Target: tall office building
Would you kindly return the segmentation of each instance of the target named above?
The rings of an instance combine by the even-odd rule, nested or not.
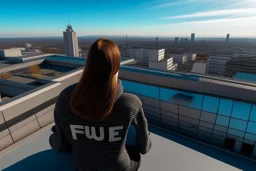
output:
[[[195,33],[191,33],[191,42],[194,42],[195,40]]]
[[[230,34],[227,34],[226,39],[227,44],[229,42]]]
[[[70,56],[79,57],[78,39],[77,36],[76,31],[75,33],[71,25],[68,25],[66,29],[67,30],[63,32],[64,40],[64,48],[65,54],[66,56]]]
[[[178,43],[179,41],[179,37],[175,37],[175,43]]]

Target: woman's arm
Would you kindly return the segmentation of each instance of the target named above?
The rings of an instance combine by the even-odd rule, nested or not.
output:
[[[70,145],[66,139],[64,134],[59,127],[55,125],[55,126],[52,127],[53,134],[50,136],[49,140],[50,146],[51,144],[52,149],[58,152],[68,152],[72,151],[72,149]]]
[[[139,150],[141,154],[145,154],[149,151],[151,147],[151,143],[150,132],[148,130],[148,123],[146,118],[144,114],[143,108],[141,106],[140,109],[137,115],[134,119],[132,123],[135,127],[136,129],[137,141],[137,145]]]
[[[64,92],[62,92],[59,97],[57,101],[55,106],[54,113],[55,126],[52,127],[52,132],[54,133],[50,136],[49,141],[50,144],[53,150],[60,152],[68,152],[72,150],[72,149],[68,141],[65,136],[65,135],[61,129],[60,125],[61,121],[60,122],[61,115],[65,115],[59,111],[61,110],[59,109],[65,109],[63,108],[65,104],[62,103],[65,103],[65,96]]]

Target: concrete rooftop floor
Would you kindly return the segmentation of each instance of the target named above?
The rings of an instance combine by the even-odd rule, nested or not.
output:
[[[140,171],[171,171],[169,170],[178,171],[225,171],[233,171],[244,170],[246,171],[255,170],[256,166],[256,163],[234,155],[197,142],[192,141],[188,139],[164,130],[151,126],[150,127],[152,142],[152,148],[149,153],[143,156]],[[54,155],[53,151],[49,151],[50,147],[48,141],[48,139],[51,133],[50,129],[51,125],[16,144],[8,148],[0,153],[2,156],[0,162],[0,169],[5,171],[24,170],[30,171],[31,170],[49,170],[49,167],[55,168],[46,164],[47,162],[53,155],[50,155],[50,158],[33,154],[43,154],[41,152],[50,152]],[[66,157],[64,153],[60,155],[64,155],[64,160],[70,161],[71,157]],[[63,170],[71,170],[70,168],[60,169]]]

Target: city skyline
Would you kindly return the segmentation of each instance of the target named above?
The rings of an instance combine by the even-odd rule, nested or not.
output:
[[[76,30],[78,36],[99,35],[109,35],[118,36],[127,34],[131,36],[159,36],[188,37],[192,33],[196,33],[196,37],[224,37],[227,33],[231,34],[232,38],[240,37],[249,38],[256,38],[256,33],[254,29],[256,26],[256,0],[226,0],[225,2],[213,0],[187,0],[183,1],[177,0],[145,0],[137,2],[136,0],[128,1],[120,1],[111,0],[107,3],[102,1],[98,3],[89,1],[75,0],[71,3],[58,0],[51,2],[48,0],[41,2],[35,3],[31,0],[24,2],[20,2],[15,0],[11,2],[7,1],[0,3],[4,6],[11,6],[14,8],[2,8],[0,17],[1,21],[0,38],[19,37],[33,37],[56,36],[61,36],[64,27],[70,22]]]

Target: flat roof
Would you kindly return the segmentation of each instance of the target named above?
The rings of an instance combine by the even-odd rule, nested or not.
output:
[[[21,56],[21,58],[27,58],[40,55],[46,55],[43,53],[33,53],[29,54],[26,54]]]
[[[19,56],[4,56],[7,58],[25,58],[41,55],[48,55],[46,53],[38,52],[27,52],[21,51],[21,55]]]
[[[37,79],[22,77],[24,76],[19,76],[13,75],[13,76],[7,79],[7,80],[21,83],[26,84],[28,84],[35,81]]]
[[[72,57],[66,56],[57,55],[53,55],[48,57],[45,59],[57,61],[61,61],[65,62],[65,61],[73,63],[84,64],[86,60],[85,58]]]
[[[256,82],[256,74],[253,74],[241,72],[237,72],[233,77],[235,79],[246,81],[252,82]]]
[[[5,67],[11,65],[9,64],[1,64],[0,62],[0,68]]]
[[[8,92],[10,94],[17,94],[13,96],[13,97],[20,94],[35,88],[46,84],[50,81],[58,77],[69,73],[77,68],[66,66],[59,65],[55,65],[50,63],[45,63],[44,60],[40,59],[41,60],[35,60],[30,62],[26,62],[18,64],[11,65],[11,67],[6,67],[0,68],[1,70],[0,85],[4,87],[4,91]],[[13,91],[13,89],[16,89],[20,91]],[[25,85],[28,88],[23,89]]]
[[[206,72],[206,63],[196,62],[193,64],[193,67],[191,71],[192,73],[196,73],[205,74]]]
[[[229,171],[254,170],[256,166],[255,162],[237,156],[194,141],[152,126],[150,127],[152,142],[152,147],[149,153],[142,156],[140,171],[156,171],[154,170],[167,171],[171,170],[180,171],[199,171],[212,170]],[[23,170],[29,167],[38,170],[38,168],[48,170],[49,166],[44,158],[47,156],[49,161],[54,158],[56,154],[48,150],[51,149],[49,142],[49,137],[52,133],[50,129],[52,125],[51,123],[44,131],[39,131],[30,137],[28,137],[17,144],[5,150],[0,161],[0,168],[4,171]],[[70,168],[61,168],[61,165],[59,166],[62,171],[72,168],[72,155],[65,156],[66,161],[70,162]],[[40,165],[35,163],[36,161],[40,162]]]

